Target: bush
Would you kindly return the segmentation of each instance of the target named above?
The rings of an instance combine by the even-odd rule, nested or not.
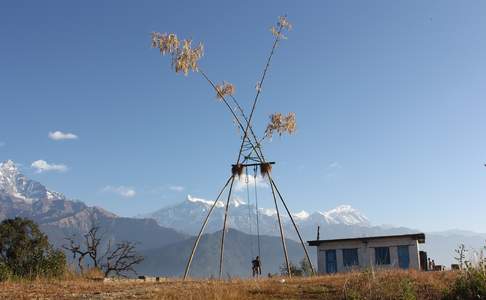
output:
[[[445,299],[486,299],[486,259],[484,253],[486,246],[478,253],[479,260],[474,263],[465,260],[465,256],[461,254],[466,252],[464,250],[464,245],[461,245],[457,253],[461,253],[460,257],[455,259],[460,259],[461,272],[459,270],[459,274],[451,288],[446,293]]]
[[[303,274],[302,270],[296,265],[289,261],[290,270],[293,277],[294,276],[302,276]],[[280,267],[280,272],[281,276],[288,276],[288,271],[286,263],[283,263]]]
[[[0,263],[0,281],[5,281],[11,278],[12,277],[12,273],[9,267],[3,263]]]
[[[31,220],[19,218],[3,220],[0,224],[0,280],[5,280],[11,277],[31,278],[41,276],[46,277],[59,276],[65,273],[66,267],[66,259],[64,253],[58,250],[54,250],[48,241],[47,236],[43,234],[35,223]]]
[[[446,294],[445,299],[486,299],[486,269],[475,266],[471,266],[469,265],[461,272],[455,281],[451,288]]]
[[[414,289],[414,285],[410,278],[409,278],[406,277],[401,280],[400,285],[401,295],[401,299],[406,300],[413,300],[417,299],[416,294]]]
[[[299,262],[299,265],[295,265],[292,261],[289,261],[290,269],[293,277],[294,276],[300,277],[303,276],[309,276],[313,275],[312,268],[311,266],[305,257]],[[280,275],[283,276],[287,276],[288,274],[287,265],[284,263],[279,267],[280,271]]]

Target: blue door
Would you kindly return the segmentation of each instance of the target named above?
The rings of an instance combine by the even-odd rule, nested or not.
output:
[[[398,253],[398,257],[399,267],[403,269],[408,269],[409,267],[410,260],[409,251],[409,247],[408,245],[406,246],[399,246],[397,247]]]
[[[337,267],[336,250],[326,250],[325,255],[326,253],[326,273],[336,273],[337,271]]]

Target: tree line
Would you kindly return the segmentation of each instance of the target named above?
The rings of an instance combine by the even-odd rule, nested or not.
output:
[[[49,241],[47,236],[41,231],[36,223],[28,219],[17,217],[13,219],[6,219],[0,223],[0,281],[17,278],[61,277],[68,272],[83,273],[88,270],[95,269],[100,271],[105,277],[112,276],[119,276],[126,277],[131,273],[136,274],[134,267],[142,261],[143,257],[136,252],[136,243],[126,241],[114,242],[110,239],[106,239],[99,226],[94,225],[85,235],[72,235],[66,238],[66,242],[61,249],[56,249]],[[70,255],[74,264],[69,264],[67,255]]]

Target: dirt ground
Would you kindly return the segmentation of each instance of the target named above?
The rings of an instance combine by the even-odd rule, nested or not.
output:
[[[277,278],[253,280],[240,280],[236,279],[227,281],[209,280],[196,280],[184,281],[177,279],[168,280],[157,282],[146,282],[134,280],[126,281],[100,281],[86,279],[18,281],[12,281],[0,283],[0,299],[7,299],[398,299],[402,298],[411,299],[440,299],[456,276],[451,272],[417,272],[389,271],[374,274],[368,273],[350,273],[342,275],[324,276],[308,278]]]

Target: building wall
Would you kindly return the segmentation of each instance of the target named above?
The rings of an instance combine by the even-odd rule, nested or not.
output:
[[[377,268],[399,268],[398,255],[398,246],[403,246],[407,245],[409,250],[409,268],[419,270],[420,266],[419,259],[419,252],[418,241],[409,237],[391,237],[377,240],[370,239],[366,241],[356,240],[329,242],[322,243],[317,247],[318,267],[318,273],[323,274],[327,273],[326,266],[326,259],[325,250],[336,250],[337,264],[337,271],[340,272],[350,271],[352,268],[343,266],[343,249],[358,249],[358,258],[359,266],[353,268],[358,269],[368,268],[372,267]],[[390,255],[390,265],[375,265],[375,247],[389,247]]]

